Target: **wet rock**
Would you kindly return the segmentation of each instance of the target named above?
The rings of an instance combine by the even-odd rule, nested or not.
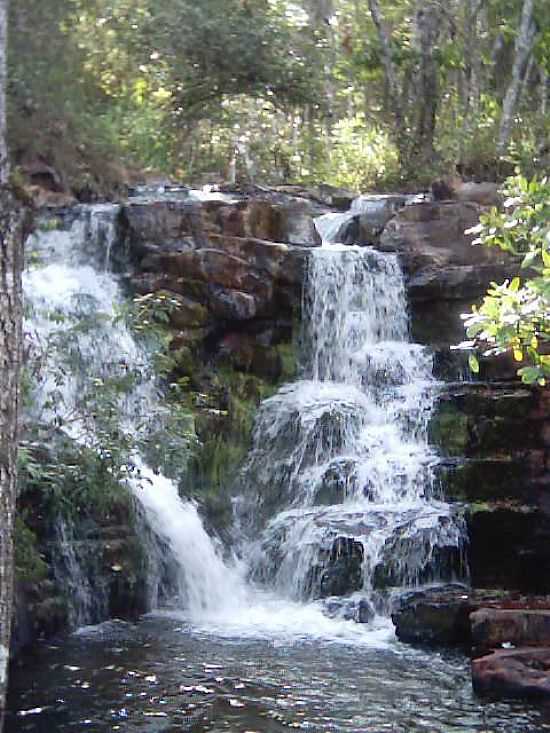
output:
[[[466,517],[469,537],[468,557],[473,587],[490,588],[502,588],[516,590],[526,593],[550,594],[550,544],[548,540],[550,533],[550,517],[546,512],[533,505],[526,505],[510,502],[472,504]]]
[[[550,610],[536,609],[505,609],[483,608],[472,613],[470,617],[473,644],[477,650],[488,650],[500,647],[504,644],[510,644],[515,647],[532,646],[550,646]]]
[[[405,195],[394,194],[386,195],[363,195],[354,201],[353,208],[358,211],[357,222],[357,243],[364,244],[377,244],[380,240],[381,235],[387,225],[403,207],[407,204],[409,197]]]
[[[321,568],[313,568],[312,586],[319,585],[319,594],[322,599],[331,596],[344,596],[360,590],[363,584],[363,565],[364,551],[361,543],[349,537],[338,537],[334,541],[327,557]]]
[[[351,459],[341,458],[335,458],[323,473],[315,492],[315,505],[333,505],[343,503],[347,497],[355,494],[357,487],[357,467],[355,461]]]
[[[231,321],[245,321],[254,319],[258,314],[261,307],[261,300],[252,294],[238,290],[228,289],[218,285],[212,285],[208,288],[206,301],[214,318]]]
[[[525,456],[521,455],[517,457],[493,457],[477,459],[464,459],[460,458],[442,461],[436,468],[437,481],[441,489],[442,496],[448,501],[470,502],[481,504],[492,501],[501,501],[508,500],[526,502],[532,498],[534,490],[530,477],[526,473],[526,465]]]
[[[512,697],[538,699],[550,699],[550,648],[533,649],[498,650],[488,655],[472,661],[472,678],[474,691],[478,694],[494,697]]]
[[[408,517],[406,514],[385,543],[380,553],[380,557],[373,574],[373,588],[383,589],[389,586],[417,585],[437,581],[449,581],[454,578],[463,576],[465,555],[463,543],[461,520],[452,516],[434,513]]]
[[[471,638],[469,617],[472,607],[469,591],[465,586],[437,587],[407,594],[399,600],[392,614],[392,620],[395,625],[397,637],[403,642],[415,644],[452,646],[457,645],[469,645]]]
[[[275,383],[281,376],[283,367],[281,357],[276,348],[262,345],[251,335],[239,333],[227,333],[219,344],[218,363],[227,362],[236,370],[254,374],[259,377]]]
[[[374,618],[375,612],[369,601],[365,598],[358,599],[354,598],[349,599],[345,598],[327,598],[323,604],[323,612],[330,618],[337,618],[345,620],[351,620],[357,623],[367,624]]]
[[[550,596],[523,596],[517,592],[501,590],[474,589],[458,584],[450,584],[445,586],[433,586],[404,594],[396,602],[391,616],[396,628],[397,637],[402,641],[415,644],[470,647],[472,643],[472,618],[479,613],[482,619],[484,613],[501,612],[523,614],[528,609],[540,609],[546,614],[550,608]]]

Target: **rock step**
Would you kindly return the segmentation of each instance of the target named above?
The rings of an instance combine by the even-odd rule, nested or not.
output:
[[[472,665],[472,679],[474,691],[478,694],[494,697],[512,697],[536,699],[550,699],[550,647],[542,648],[526,648],[510,650],[499,649],[486,656],[473,660]]]
[[[546,632],[550,646],[550,596],[526,596],[513,592],[494,590],[474,590],[456,584],[447,586],[427,588],[407,594],[399,600],[392,614],[392,620],[396,627],[396,635],[402,642],[432,646],[461,646],[470,649],[473,643],[479,643],[483,633],[499,638],[497,629],[484,631],[480,620],[488,616],[480,616],[476,629],[476,642],[473,635],[472,618],[483,609],[488,613],[509,613],[508,629],[516,629],[517,644],[546,643]],[[522,622],[523,614],[531,614],[530,620]],[[506,635],[504,622],[501,623],[502,635]],[[517,614],[515,624],[511,620],[513,614]],[[514,643],[510,637],[501,641]],[[548,632],[542,630],[548,622]],[[530,633],[533,641],[528,641]]]
[[[508,609],[492,608],[483,608],[470,613],[470,618],[472,641],[476,652],[491,650],[510,644],[514,647],[537,646],[550,646],[550,610],[527,608]]]

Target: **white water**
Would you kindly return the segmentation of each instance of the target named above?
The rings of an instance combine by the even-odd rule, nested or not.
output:
[[[260,540],[254,543],[252,562],[255,577],[275,587],[278,593],[293,599],[316,598],[342,592],[339,576],[346,573],[352,576],[344,592],[359,591],[380,609],[380,591],[387,587],[405,588],[428,582],[458,578],[463,572],[463,527],[448,506],[434,497],[434,468],[439,461],[426,436],[438,389],[432,375],[432,358],[428,350],[409,341],[404,279],[396,256],[358,247],[346,247],[329,241],[356,212],[355,208],[349,213],[323,216],[317,223],[324,245],[311,253],[304,300],[304,379],[283,388],[261,406],[255,427],[254,446],[243,473],[244,497],[238,508],[243,526],[258,528],[254,518],[261,515],[268,524]]]
[[[120,427],[138,439],[143,421],[154,421],[162,410],[149,356],[117,314],[123,299],[118,280],[104,268],[115,240],[117,206],[83,207],[72,224],[64,229],[41,229],[31,237],[27,245],[30,263],[24,275],[24,293],[30,314],[25,325],[32,364],[37,383],[34,397],[35,419],[59,425],[73,439],[94,448],[96,427],[91,410],[91,399],[104,378],[122,376],[131,369],[140,374],[131,392],[120,397],[118,404]],[[180,499],[175,483],[148,467],[138,452],[130,456],[129,486],[144,511],[148,524],[161,543],[159,553],[168,547],[177,568],[179,599],[193,617],[202,618],[204,613],[240,603],[244,584],[237,569],[224,564],[216,547],[205,531],[195,505]],[[73,597],[72,620],[79,625],[93,621],[94,605],[90,598],[90,583],[82,568],[83,557],[78,558],[79,546],[70,538],[64,523],[60,523],[62,553],[58,566],[60,576],[67,575],[65,584]]]
[[[406,586],[438,576],[438,548],[460,550],[461,528],[450,516],[447,506],[432,499],[432,469],[437,460],[426,439],[426,427],[433,405],[436,386],[431,377],[431,357],[424,349],[408,342],[404,283],[397,260],[391,255],[326,243],[312,252],[306,288],[304,335],[306,362],[303,380],[284,387],[261,407],[255,429],[255,447],[244,470],[245,495],[237,502],[244,531],[270,492],[280,491],[280,499],[258,541],[258,523],[239,563],[223,561],[220,546],[206,533],[194,503],[180,499],[175,483],[147,466],[139,452],[133,452],[128,483],[154,536],[158,538],[156,551],[173,565],[178,583],[176,605],[198,627],[219,634],[281,637],[310,636],[375,644],[385,643],[392,631],[388,619],[375,619],[366,629],[339,613],[328,619],[322,602],[324,574],[349,551],[362,553],[361,580],[351,601],[372,600],[373,577],[378,566],[384,567],[394,585]],[[25,293],[32,312],[27,327],[40,362],[37,418],[57,421],[72,438],[93,446],[94,425],[85,396],[96,380],[133,370],[142,375],[118,406],[122,429],[138,434],[145,415],[151,420],[162,410],[149,358],[122,320],[114,318],[123,297],[117,279],[106,269],[116,234],[117,207],[85,207],[67,230],[43,231],[31,238],[30,249],[38,255],[25,274]],[[49,348],[61,328],[62,333],[72,332],[69,365],[66,350]],[[247,572],[265,585],[262,589],[244,579]],[[78,583],[79,565],[72,562],[73,584]],[[94,316],[93,328],[82,328],[82,320]],[[91,622],[86,610],[78,616],[79,623]]]

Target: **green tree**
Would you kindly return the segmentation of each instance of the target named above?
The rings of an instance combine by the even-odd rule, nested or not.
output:
[[[476,243],[488,246],[496,246],[521,259],[522,275],[500,284],[493,283],[482,304],[465,317],[467,334],[472,340],[468,345],[479,349],[484,356],[491,356],[511,352],[516,362],[521,363],[518,373],[524,383],[545,386],[550,378],[550,182],[546,179],[528,181],[520,176],[508,179],[503,191],[506,197],[504,213],[495,209],[481,217],[481,222],[474,230],[478,235]],[[470,360],[473,371],[479,371],[478,359],[473,355]]]

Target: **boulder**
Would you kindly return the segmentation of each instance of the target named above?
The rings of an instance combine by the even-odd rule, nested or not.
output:
[[[539,699],[550,699],[550,647],[534,649],[500,649],[488,655],[472,661],[472,679],[474,691],[478,694],[494,697],[505,697]]]
[[[478,624],[476,632],[473,631],[473,620],[487,618],[487,614],[517,614],[517,619],[530,612],[524,609],[536,609],[545,614],[550,613],[550,596],[522,596],[519,592],[485,589],[472,589],[459,584],[450,584],[445,586],[434,586],[406,593],[398,599],[392,612],[392,619],[396,627],[396,635],[400,640],[408,643],[435,646],[459,646],[470,647],[473,641],[478,644],[482,637],[482,625]],[[538,638],[545,638],[546,631],[539,633]],[[532,622],[532,629],[537,628],[537,622]],[[493,631],[493,637],[498,638],[497,631]]]
[[[437,587],[408,593],[399,600],[392,614],[392,620],[395,626],[397,638],[405,643],[440,646],[469,645],[471,639],[469,617],[472,607],[470,592],[465,586],[451,585],[452,586]]]
[[[460,202],[422,202],[408,205],[401,209],[385,228],[380,239],[380,248],[385,251],[397,252],[401,254],[407,271],[411,274],[428,267],[436,269],[455,265],[466,266],[505,263],[509,261],[505,254],[499,250],[478,246],[471,246],[475,235],[465,234],[466,230],[470,229],[478,223],[481,210],[477,204]]]
[[[452,178],[440,179],[433,182],[431,186],[432,195],[434,199],[439,201],[452,199],[467,202],[472,202],[486,207],[498,206],[502,204],[502,198],[499,192],[499,184],[492,182],[465,182],[457,177]]]
[[[483,608],[471,613],[470,617],[472,641],[477,650],[491,650],[509,643],[515,647],[534,646],[543,646],[550,647],[550,610],[529,608],[508,609]]]
[[[375,617],[375,611],[368,599],[364,598],[346,598],[332,597],[326,599],[323,604],[323,613],[330,618],[336,618],[346,620],[351,620],[357,623],[368,623]]]
[[[122,219],[127,241],[134,251],[142,252],[145,245],[163,249],[173,249],[176,243],[182,249],[209,247],[210,235],[257,239],[273,242],[311,246],[320,245],[320,239],[315,228],[314,219],[318,212],[307,200],[286,197],[281,200],[273,200],[268,197],[237,199],[233,201],[221,200],[207,200],[200,202],[186,197],[179,199],[144,200],[140,199],[132,200],[123,207]]]

